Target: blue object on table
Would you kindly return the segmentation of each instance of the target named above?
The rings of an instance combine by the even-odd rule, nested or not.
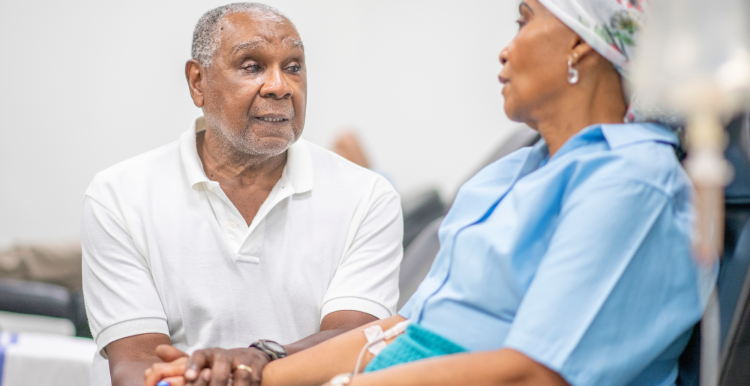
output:
[[[2,386],[3,382],[4,371],[5,363],[6,349],[10,346],[16,344],[18,340],[18,334],[11,332],[9,333],[0,331],[0,386]]]

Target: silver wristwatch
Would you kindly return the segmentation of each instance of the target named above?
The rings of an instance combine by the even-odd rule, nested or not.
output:
[[[338,375],[331,379],[331,381],[329,382],[331,386],[345,386],[350,384],[353,378],[353,373],[345,373],[347,374],[342,374]]]

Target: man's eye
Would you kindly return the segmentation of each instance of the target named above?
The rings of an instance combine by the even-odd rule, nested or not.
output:
[[[299,72],[301,70],[301,66],[297,65],[291,65],[287,68],[292,72]]]
[[[248,71],[255,72],[259,71],[260,70],[260,66],[256,64],[249,64],[251,65],[246,65],[243,69]]]

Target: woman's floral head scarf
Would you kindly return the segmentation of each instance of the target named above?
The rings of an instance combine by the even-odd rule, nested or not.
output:
[[[648,0],[539,0],[545,7],[589,44],[594,49],[613,64],[623,78],[624,82],[630,79],[632,60],[637,44],[644,29],[648,7]],[[666,116],[655,119],[654,114],[661,115],[642,106],[633,99],[624,121],[629,122],[651,121],[655,120],[663,122],[665,117],[669,122],[675,118]]]

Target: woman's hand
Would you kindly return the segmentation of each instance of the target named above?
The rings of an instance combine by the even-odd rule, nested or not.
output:
[[[169,382],[171,386],[180,386],[185,384],[183,376],[185,372],[185,364],[188,358],[187,354],[169,345],[159,345],[156,349],[157,356],[165,362],[152,364],[152,367],[145,371],[145,386],[155,386],[159,382],[163,380]]]

